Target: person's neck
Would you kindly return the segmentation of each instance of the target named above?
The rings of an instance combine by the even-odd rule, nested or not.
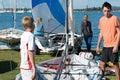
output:
[[[84,20],[84,22],[87,22],[89,20]]]
[[[111,14],[107,16],[105,17],[107,18],[111,18],[112,14]]]
[[[28,32],[32,32],[32,30],[31,29],[27,29],[24,31]]]

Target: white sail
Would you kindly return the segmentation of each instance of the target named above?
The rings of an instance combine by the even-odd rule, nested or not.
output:
[[[48,33],[57,33],[64,32],[65,22],[65,3],[63,1],[65,0],[32,0],[32,12],[34,20],[36,21],[36,19],[40,17],[43,18],[43,22],[45,27],[45,32]]]
[[[75,31],[73,30],[75,29],[73,16],[73,2],[72,0],[68,0],[69,5],[66,5],[66,0],[32,0],[32,4],[31,2],[32,8],[32,14],[35,21],[37,20],[37,18],[41,17],[44,25],[44,34],[47,34],[47,38],[50,38],[48,39],[49,43],[47,44],[49,44],[47,48],[51,48],[57,50],[54,48],[57,48],[59,50],[63,50],[65,47],[64,43],[65,45],[66,37],[67,37],[65,31],[67,25],[68,27],[68,36],[69,40],[68,42],[70,46],[74,46],[79,40],[80,43],[77,45],[81,45],[81,40],[82,40],[81,35],[77,34],[74,34]],[[36,43],[39,44],[38,47],[43,50],[46,51],[49,49],[45,50],[46,47],[41,47],[43,46],[41,45],[45,43],[38,43],[41,41],[38,42],[38,39]],[[68,12],[65,10],[67,10],[66,6],[68,6]],[[68,18],[68,23],[67,24],[66,18]],[[44,41],[46,40],[41,40]],[[67,16],[68,14],[68,17]]]

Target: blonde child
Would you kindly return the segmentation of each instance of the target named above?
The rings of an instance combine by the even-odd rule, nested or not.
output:
[[[24,26],[25,31],[21,36],[20,50],[21,58],[20,68],[22,79],[23,80],[34,80],[36,75],[36,70],[34,56],[34,35],[32,33],[34,29],[34,25],[33,20],[30,16],[25,16],[24,18],[23,16],[22,22],[23,28]]]

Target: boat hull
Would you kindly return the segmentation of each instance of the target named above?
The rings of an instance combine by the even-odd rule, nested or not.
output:
[[[20,42],[20,36],[22,35],[23,31],[22,30],[11,28],[7,28],[9,29],[0,30],[0,42],[2,42],[6,43],[11,46],[16,45],[18,45]]]
[[[58,51],[62,51],[66,49],[65,48],[66,43],[65,45],[66,41],[66,34],[64,33],[59,33],[57,34],[53,34],[49,35],[46,37],[37,37],[35,40],[36,44],[39,49],[41,49],[41,52]],[[75,34],[74,35],[74,40],[75,44],[74,42],[74,48],[78,48],[76,47],[81,46],[83,37],[81,35]],[[68,44],[69,48],[73,47],[72,45],[71,47],[72,38],[71,40],[71,36],[72,35],[68,34],[69,38]]]

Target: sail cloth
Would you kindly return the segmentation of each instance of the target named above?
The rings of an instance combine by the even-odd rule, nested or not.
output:
[[[90,52],[81,52],[80,51],[79,56],[86,59],[91,60],[93,59],[93,54]]]
[[[65,7],[66,3],[65,5],[65,0],[32,0],[32,14],[35,21],[37,20],[37,18],[41,17],[43,19],[43,23],[45,26],[45,30],[44,28],[45,32],[52,33],[60,33],[66,31],[64,30],[65,24],[65,15],[66,17],[65,12]]]
[[[71,55],[70,56],[71,59],[70,64],[78,64],[82,66],[71,66],[70,72],[68,73],[75,74],[73,73],[77,73],[80,75],[71,75],[74,79],[75,80],[101,80],[102,75],[102,71],[95,62],[93,62],[89,60],[84,57],[78,56],[80,55],[73,54]]]

